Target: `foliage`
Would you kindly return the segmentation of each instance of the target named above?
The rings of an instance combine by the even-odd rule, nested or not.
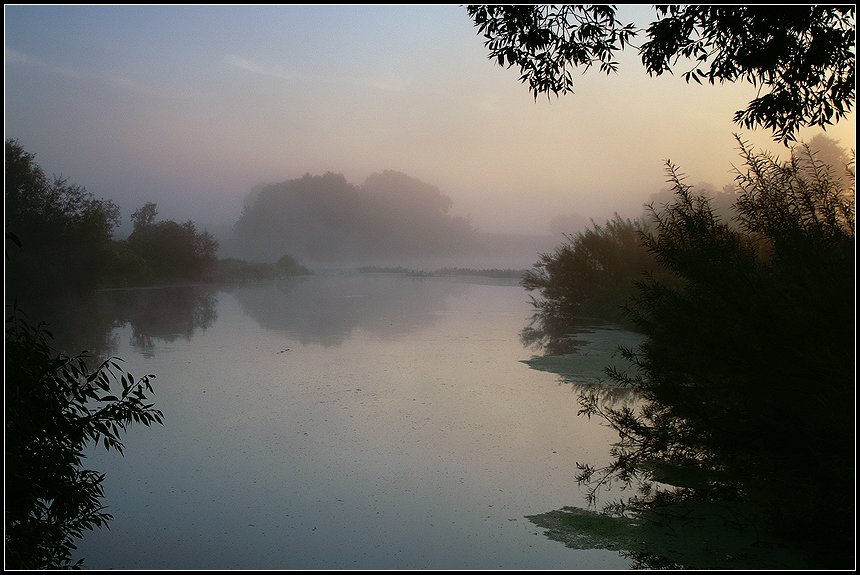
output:
[[[113,233],[120,220],[119,208],[112,201],[96,199],[82,187],[57,177],[49,179],[35,161],[35,157],[14,140],[7,140],[5,148],[5,199],[7,234],[7,293],[30,300],[28,304],[42,304],[46,300],[71,293],[82,294],[95,288],[134,285],[170,280],[202,280],[215,264],[218,245],[211,233],[198,231],[191,220],[181,224],[171,221],[156,222],[157,205],[149,202],[133,214],[134,231],[126,242],[113,239]]]
[[[499,65],[519,66],[522,74],[520,80],[528,83],[536,98],[541,93],[564,94],[573,90],[573,82],[569,68],[599,66],[601,73],[617,72],[618,64],[613,58],[616,52],[621,51],[636,35],[633,24],[623,24],[615,19],[615,7],[606,5],[470,5],[466,10],[486,40],[485,44],[490,51],[490,59],[497,60]]]
[[[8,265],[7,286],[12,293],[55,291],[60,285],[64,291],[89,289],[96,283],[101,274],[110,264],[112,233],[119,220],[119,208],[110,201],[96,199],[82,187],[72,184],[62,178],[49,179],[35,161],[35,157],[29,153],[15,140],[7,140],[5,144],[5,211],[7,239],[13,239],[17,249],[7,250]]]
[[[612,379],[637,391],[643,403],[640,409],[603,407],[597,392],[581,396],[582,413],[603,419],[619,432],[620,441],[613,449],[614,462],[599,470],[580,463],[579,481],[587,483],[592,496],[609,481],[640,482],[647,494],[653,481],[675,484],[678,501],[739,500],[761,511],[769,535],[788,541],[807,554],[813,568],[845,566],[851,559],[854,435],[854,194],[806,147],[794,150],[791,160],[783,163],[766,154],[754,154],[739,140],[747,171],[738,173],[737,226],[733,227],[715,217],[705,197],[695,195],[670,164],[667,169],[678,199],[663,212],[655,213],[656,229],[646,237],[646,246],[676,279],[674,284],[652,277],[639,282],[637,295],[628,309],[632,320],[648,339],[635,350],[625,350],[635,369],[633,375],[610,369]],[[828,483],[829,498],[808,487],[823,480]],[[644,507],[654,502],[653,496],[644,498]]]
[[[245,252],[257,258],[272,259],[286,252],[315,261],[333,261],[360,258],[382,258],[437,255],[450,253],[458,247],[475,243],[477,235],[466,220],[448,214],[452,201],[435,187],[397,172],[387,171],[369,176],[363,186],[351,185],[342,175],[330,173],[319,176],[306,175],[301,178],[261,187],[249,199],[234,229]]]
[[[639,53],[648,75],[671,73],[681,59],[692,66],[682,74],[687,82],[748,82],[759,88],[759,95],[733,117],[737,124],[750,128],[761,126],[772,130],[775,140],[786,144],[795,140],[796,131],[803,126],[826,126],[839,121],[852,109],[855,93],[855,6],[794,5],[760,6],[669,5],[656,7],[657,19],[648,26]],[[616,20],[614,7],[603,5],[470,5],[467,12],[484,37],[492,59],[503,65],[520,67],[522,81],[528,83],[534,95],[573,92],[571,68],[597,66],[606,74],[618,71],[614,56],[632,42],[639,31]]]
[[[564,352],[564,342],[575,328],[596,323],[608,322],[626,325],[627,321],[622,309],[635,290],[635,283],[645,272],[656,268],[656,261],[640,241],[645,224],[642,220],[623,219],[617,215],[603,226],[593,223],[587,230],[567,237],[567,241],[550,254],[542,254],[532,269],[523,274],[521,284],[529,291],[539,291],[540,297],[531,299],[535,311],[531,325],[521,332],[525,344],[541,344],[552,353]]]
[[[216,265],[218,244],[212,235],[205,231],[199,232],[191,220],[179,224],[172,220],[154,221],[157,214],[156,204],[149,202],[133,214],[134,228],[126,243],[130,251],[141,258],[150,280],[202,279]]]
[[[43,324],[33,327],[14,308],[6,323],[5,424],[5,514],[5,566],[16,569],[34,569],[80,567],[83,560],[72,563],[73,541],[82,536],[84,531],[106,526],[111,517],[102,503],[104,474],[83,468],[84,449],[91,442],[122,453],[124,446],[120,437],[132,423],[163,423],[163,414],[147,402],[147,393],[153,393],[150,381],[154,376],[149,374],[137,380],[119,367],[117,358],[106,359],[95,371],[89,372],[86,353],[73,357],[55,354],[48,342],[50,336]]]
[[[697,195],[706,197],[714,216],[731,226],[734,225],[735,204],[740,190],[734,185],[726,185],[719,190],[711,184],[702,182],[695,185]],[[644,205],[640,217],[643,222],[650,222],[654,211],[667,208],[675,201],[677,196],[675,191],[672,187],[667,187],[650,195],[648,203]]]
[[[157,204],[153,202],[147,202],[140,208],[134,212],[131,217],[134,231],[140,231],[155,224],[155,219],[158,213]]]

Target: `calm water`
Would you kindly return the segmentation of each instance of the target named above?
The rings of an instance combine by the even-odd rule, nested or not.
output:
[[[89,569],[627,569],[630,562],[613,551],[576,551],[550,539],[524,517],[586,502],[574,479],[575,462],[605,463],[614,432],[578,416],[577,393],[555,375],[521,363],[533,356],[517,337],[531,313],[527,293],[513,282],[458,278],[420,278],[392,275],[327,275],[221,290],[197,288],[103,292],[94,316],[115,318],[106,340],[134,375],[156,374],[154,403],[165,413],[165,427],[133,427],[125,438],[126,456],[93,450],[87,465],[106,473],[106,501],[114,517],[109,529],[92,532],[78,545]]]

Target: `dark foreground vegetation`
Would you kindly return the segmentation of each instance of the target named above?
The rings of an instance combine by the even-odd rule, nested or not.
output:
[[[536,343],[561,342],[588,317],[625,322],[647,338],[638,348],[625,350],[630,370],[607,369],[611,382],[635,392],[635,403],[617,406],[599,388],[581,395],[581,414],[598,417],[618,431],[620,441],[612,448],[613,462],[599,470],[580,462],[578,478],[592,495],[616,482],[640,488],[637,497],[609,505],[602,515],[564,510],[533,518],[555,537],[583,547],[606,546],[625,550],[643,567],[745,568],[852,568],[855,563],[855,236],[854,157],[844,177],[802,146],[785,163],[740,145],[745,167],[738,175],[732,220],[724,219],[706,197],[696,194],[671,165],[667,165],[675,199],[646,224],[617,220],[580,235],[538,263],[523,285],[541,291],[536,320],[523,337]],[[689,83],[744,82],[756,86],[756,96],[733,116],[738,126],[771,130],[773,139],[789,147],[801,127],[826,127],[845,118],[855,105],[856,6],[744,6],[664,5],[655,7],[655,18],[644,30],[617,20],[615,7],[607,5],[471,5],[467,9],[493,61],[517,69],[534,96],[572,93],[576,69],[594,68],[610,75],[618,71],[617,53],[634,46],[650,76],[677,73]],[[622,318],[611,304],[613,299],[628,300]],[[632,265],[645,275],[631,284]],[[641,230],[641,247],[630,241]]]
[[[85,448],[92,444],[123,453],[122,435],[134,422],[149,426],[163,421],[163,413],[148,402],[153,374],[138,379],[121,368],[116,358],[107,359],[92,370],[89,366],[93,359],[85,353],[72,357],[57,353],[50,347],[50,334],[41,323],[35,325],[14,308],[6,321],[4,394],[5,404],[5,526],[4,535],[5,567],[13,569],[48,569],[81,567],[83,560],[73,561],[74,541],[82,537],[84,531],[106,526],[111,517],[102,502],[104,474],[84,468]]]
[[[650,224],[616,219],[577,235],[554,253],[544,256],[522,283],[537,292],[535,323],[523,333],[526,340],[544,345],[553,353],[565,352],[563,343],[583,325],[598,320],[624,323],[647,337],[639,348],[623,350],[631,366],[628,370],[607,369],[607,382],[633,391],[640,407],[615,405],[617,394],[595,387],[580,393],[581,414],[597,417],[618,431],[619,441],[612,449],[613,461],[602,469],[580,462],[578,478],[593,499],[615,483],[638,488],[638,496],[606,505],[601,516],[568,509],[536,517],[535,522],[551,529],[551,536],[570,542],[564,528],[591,534],[589,545],[623,548],[644,567],[739,568],[850,568],[854,562],[854,329],[855,216],[853,172],[840,176],[806,147],[797,147],[787,163],[740,146],[746,169],[736,175],[737,193],[732,222],[717,217],[706,196],[697,195],[670,164],[667,169],[675,194],[674,202],[655,208]]]

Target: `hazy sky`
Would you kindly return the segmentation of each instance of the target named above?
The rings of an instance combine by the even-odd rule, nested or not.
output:
[[[454,200],[453,213],[470,216],[479,230],[545,234],[552,216],[571,213],[601,220],[615,212],[637,216],[650,194],[665,188],[664,159],[677,163],[693,183],[729,184],[737,158],[735,131],[759,147],[780,150],[765,130],[751,132],[734,126],[731,116],[755,95],[749,85],[688,86],[681,77],[648,78],[634,49],[622,55],[620,74],[607,77],[592,69],[582,74],[574,95],[534,100],[514,69],[506,70],[489,60],[477,30],[461,6],[5,6],[5,138],[17,138],[49,175],[61,175],[120,206],[124,220],[146,201],[157,202],[161,217],[209,225],[237,220],[244,196],[257,184],[333,171],[357,185],[372,173],[392,168],[435,185]],[[826,133],[848,148],[855,147],[854,114]],[[649,6],[619,6],[620,20],[647,24],[652,14]],[[820,130],[800,133],[808,141]]]

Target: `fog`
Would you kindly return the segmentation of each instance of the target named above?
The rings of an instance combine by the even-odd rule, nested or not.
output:
[[[147,202],[157,203],[162,218],[193,221],[216,236],[226,254],[234,245],[231,233],[252,191],[266,185],[332,173],[359,187],[371,175],[393,170],[432,186],[451,201],[445,216],[468,221],[477,233],[556,237],[570,226],[605,220],[615,214],[637,217],[650,196],[666,188],[664,163],[668,158],[692,179],[720,189],[732,181],[732,164],[737,162],[735,131],[755,146],[785,153],[765,131],[740,130],[731,118],[755,93],[746,85],[688,86],[681,77],[648,78],[633,49],[620,57],[620,73],[609,78],[594,70],[584,72],[573,95],[535,101],[516,73],[492,62],[464,8],[457,6],[5,6],[5,10],[5,137],[17,139],[47,173],[60,175],[119,206],[124,220],[117,235],[129,234],[131,213]],[[826,133],[848,147],[854,147],[854,114]],[[619,18],[646,25],[651,14],[647,6],[621,6]],[[807,140],[821,132],[809,129],[799,135]]]

